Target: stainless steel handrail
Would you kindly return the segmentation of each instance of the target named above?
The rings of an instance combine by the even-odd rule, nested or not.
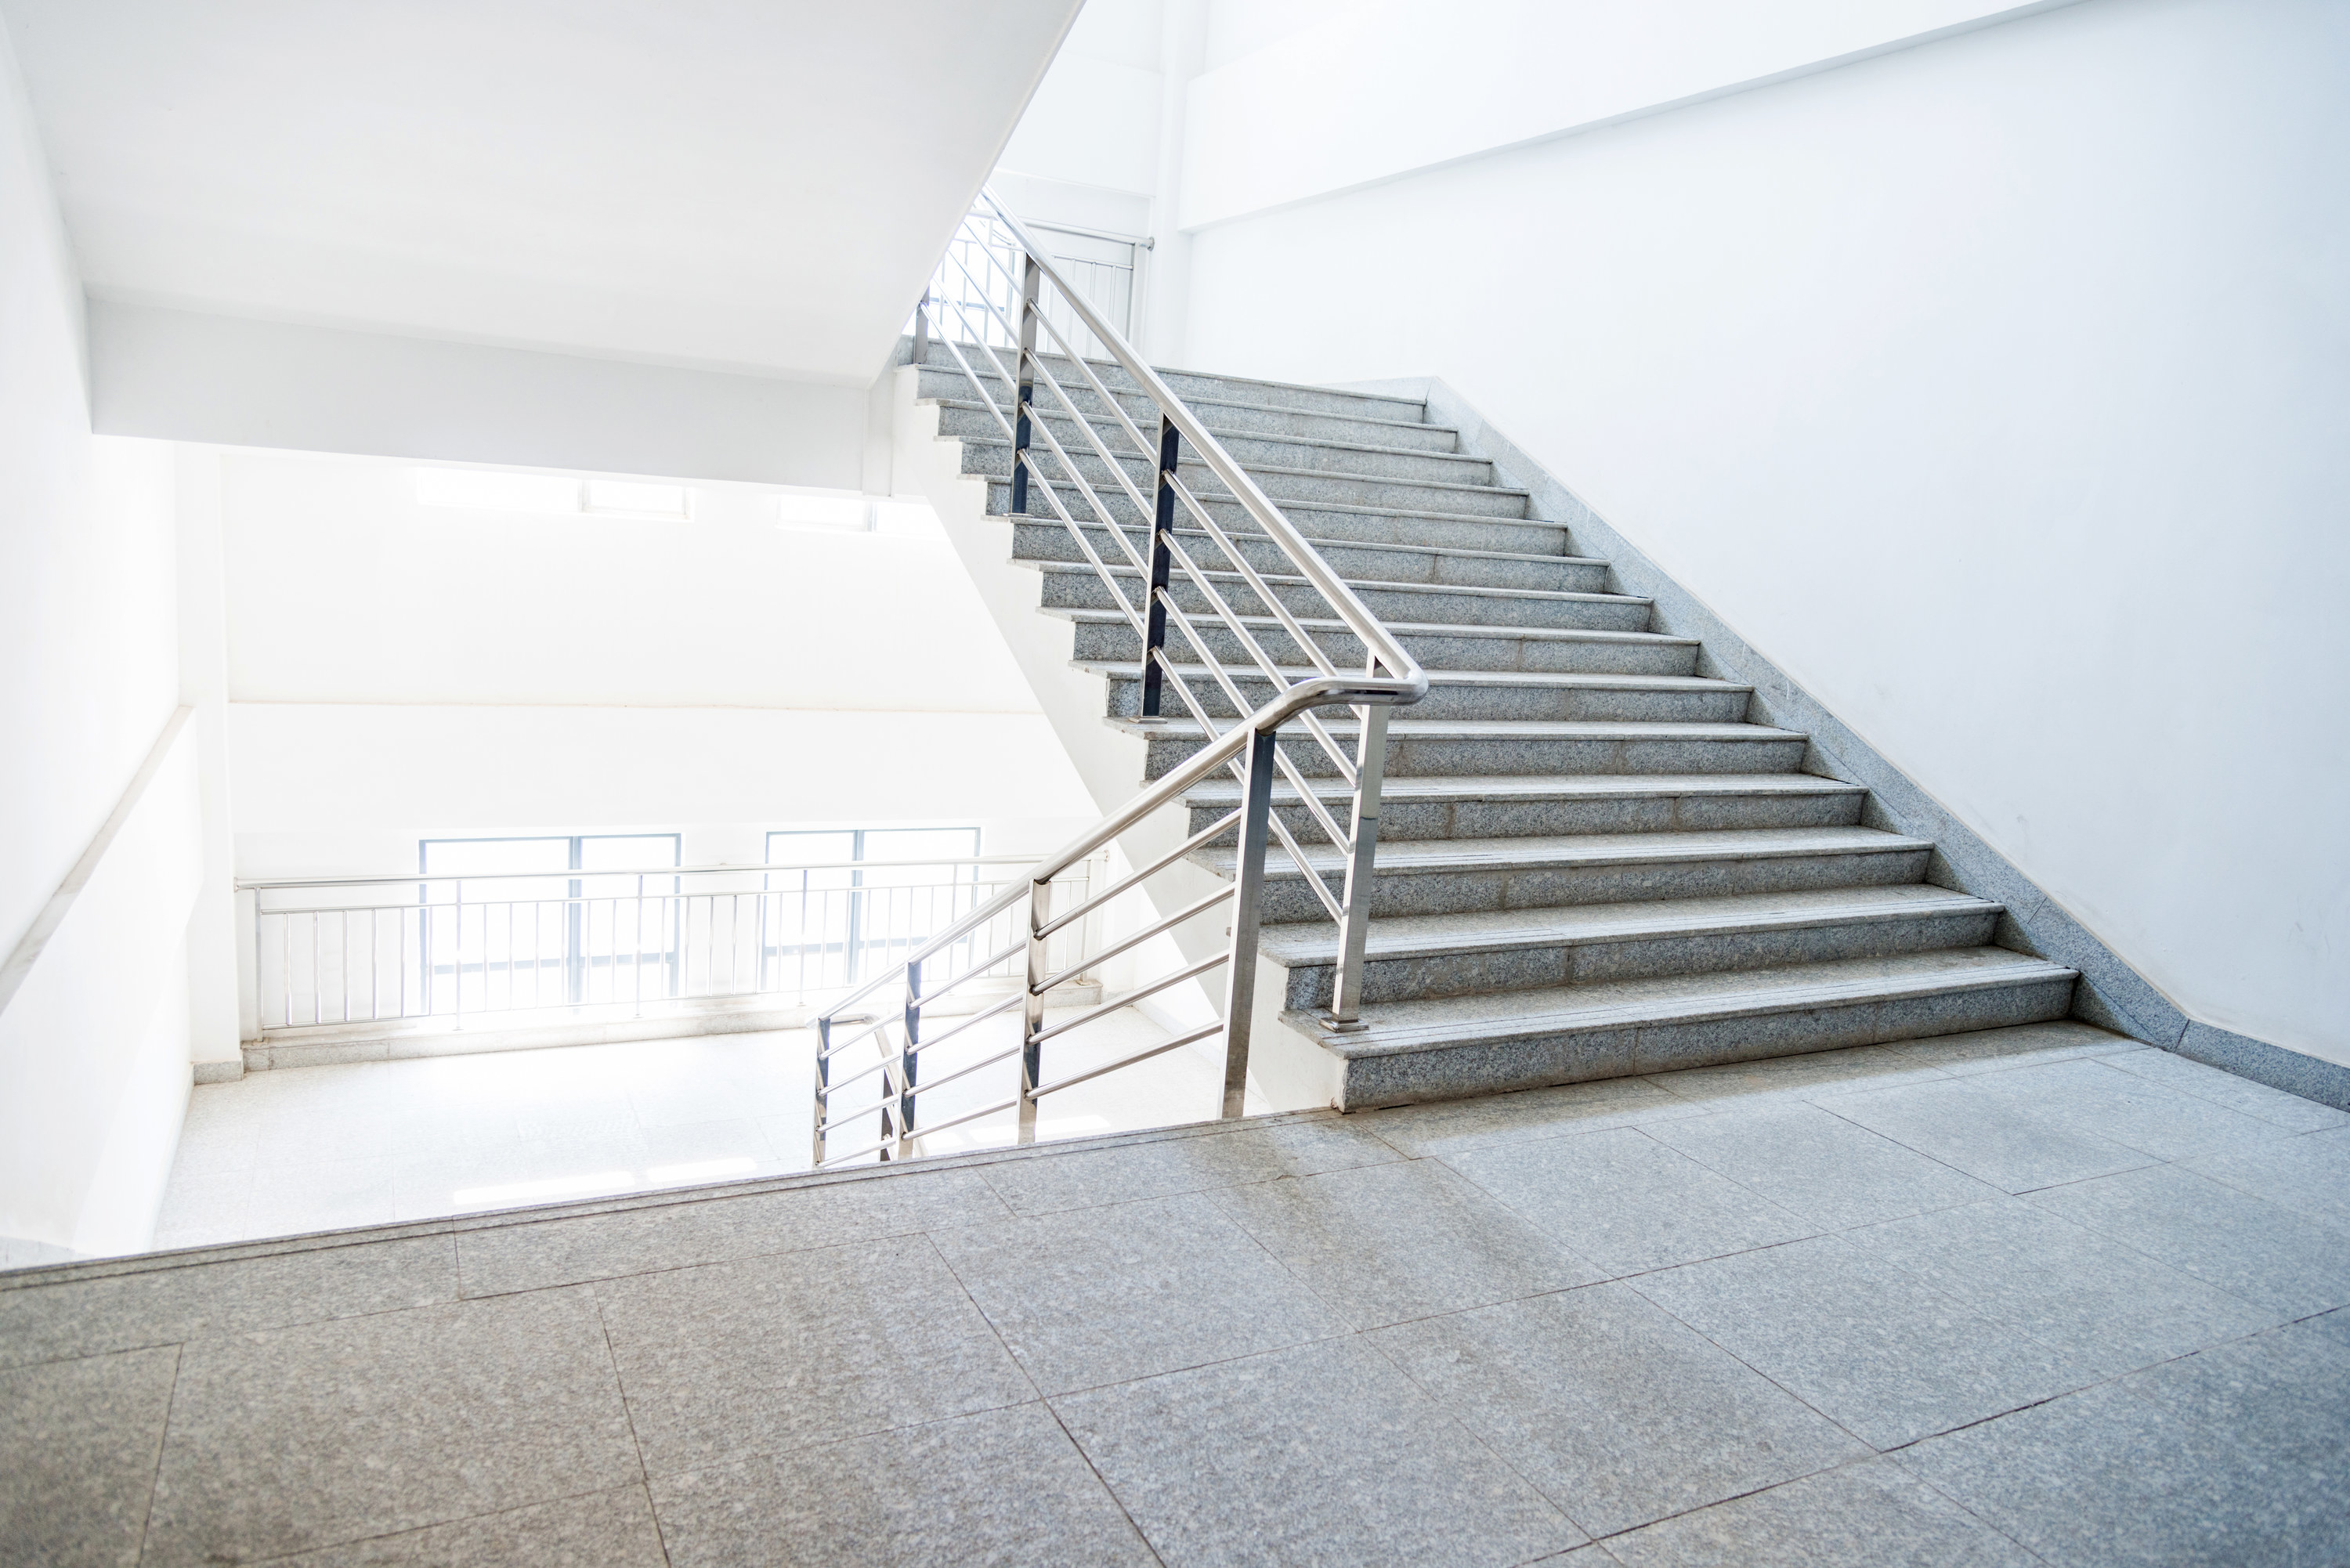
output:
[[[1013,949],[925,991],[923,964],[1027,899],[1028,974],[1020,1045],[960,1066],[936,1083],[952,1082],[1017,1053],[1022,1062],[1015,1097],[930,1127],[930,1132],[1016,1106],[1022,1141],[1032,1137],[1038,1097],[1221,1032],[1226,1037],[1222,1115],[1242,1114],[1253,1001],[1258,919],[1268,842],[1274,836],[1340,929],[1339,961],[1331,1015],[1336,1028],[1356,1027],[1389,709],[1419,701],[1430,688],[1427,673],[1168,384],[1064,276],[1018,219],[989,191],[983,212],[1017,250],[1017,275],[983,243],[977,251],[1017,291],[1017,323],[992,297],[993,287],[950,249],[949,260],[982,295],[975,302],[943,292],[944,271],[916,313],[916,363],[926,363],[932,309],[983,313],[980,333],[965,339],[1014,394],[1011,420],[952,336],[938,339],[1012,444],[1012,514],[1027,514],[1030,493],[1040,493],[1143,643],[1141,716],[1156,720],[1164,686],[1170,684],[1206,737],[1192,754],[997,895],[819,1014],[813,1133],[814,1161],[911,1152],[925,1007],[1014,953]],[[1041,1082],[1043,1041],[1221,966],[1227,971],[1223,1020],[1051,1084]],[[1236,826],[1239,846],[1233,883],[1072,962],[1047,963],[1045,943],[1079,914],[1096,910]],[[1240,774],[1243,804],[1180,846],[1069,911],[1053,910],[1054,879],[1126,835],[1221,768]],[[1227,948],[1047,1028],[1045,994],[1096,965],[1227,904],[1232,917]],[[1277,575],[1307,587],[1365,651],[1361,674],[1341,674],[1300,618],[1179,474],[1183,441],[1279,555]],[[1270,653],[1175,535],[1178,505],[1199,524],[1313,670],[1303,679]],[[1150,553],[1147,559],[1033,406],[1039,377],[1082,433],[1078,452],[1107,464],[1114,486],[1148,516]],[[1157,476],[1150,503],[1036,348],[1040,324]],[[1046,286],[1160,414],[1155,444],[1044,308]],[[1281,727],[1295,721],[1328,758],[1352,796],[1351,823],[1342,829],[1278,742]],[[1147,575],[1143,604],[1135,606],[1060,497],[1031,442],[1037,436],[1130,569]],[[1276,773],[1290,781],[1305,818],[1346,857],[1345,894],[1335,898],[1271,800]],[[1209,639],[1217,631],[1232,637],[1275,692],[1252,710]],[[1315,714],[1324,707],[1353,707],[1361,722],[1351,759]],[[880,1139],[828,1156],[828,1134],[878,1111]],[[1203,666],[1239,722],[1220,726],[1185,678]],[[854,1011],[902,980],[899,1020]],[[869,1044],[879,1058],[833,1082],[833,1059]],[[1199,664],[1179,666],[1165,645],[1170,621],[1197,654]],[[932,1049],[1011,1007],[1009,998],[928,1043]],[[1178,567],[1210,608],[1187,612],[1172,590]],[[874,1099],[843,1109],[831,1096],[873,1079]],[[1008,368],[987,340],[989,318],[1018,353]],[[861,1025],[836,1040],[835,1024]]]

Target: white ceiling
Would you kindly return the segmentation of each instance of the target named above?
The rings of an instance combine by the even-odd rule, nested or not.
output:
[[[989,171],[1081,0],[0,0],[44,138],[86,286],[97,296],[293,320],[864,384],[878,371],[965,204]]]

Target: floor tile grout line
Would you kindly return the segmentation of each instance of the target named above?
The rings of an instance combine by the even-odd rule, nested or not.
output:
[[[1039,1402],[1112,1502],[1154,1562],[1166,1568],[1165,1559],[1108,1478],[1102,1474],[1094,1458],[1069,1427],[1049,1397],[1040,1397]]]
[[[639,1467],[639,1485],[643,1490],[649,1513],[652,1519],[665,1564],[670,1561],[666,1535],[651,1499],[650,1469],[642,1441],[636,1429],[633,1410],[626,1388],[626,1380],[619,1363],[602,1299],[591,1287],[586,1293],[595,1311],[600,1334],[606,1346],[608,1361],[613,1375],[613,1388],[620,1402],[621,1411],[629,1430],[631,1448],[638,1457]]]
[[[261,1558],[240,1560],[251,1568],[266,1568],[267,1564],[298,1561],[323,1552],[484,1521],[630,1489],[630,1486],[593,1488],[473,1513],[462,1514],[307,1546]]]
[[[185,1349],[184,1344],[172,1346],[173,1353],[172,1380],[167,1394],[163,1417],[158,1431],[154,1465],[151,1471],[145,1508],[142,1511],[138,1542],[132,1558],[133,1563],[143,1563],[146,1545],[152,1523],[152,1515],[163,1459],[169,1445],[171,1420],[176,1403],[177,1386]]]

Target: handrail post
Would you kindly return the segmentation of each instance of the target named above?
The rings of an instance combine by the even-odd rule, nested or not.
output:
[[[1358,1032],[1365,1027],[1358,1019],[1370,909],[1370,892],[1378,836],[1389,706],[1372,703],[1355,709],[1359,723],[1356,790],[1342,909],[1345,914],[1330,1016],[1334,1030],[1344,1033]]]
[[[1156,485],[1149,583],[1147,591],[1148,621],[1142,663],[1139,715],[1147,721],[1160,718],[1163,671],[1161,668],[1167,620],[1164,596],[1170,592],[1172,537],[1176,500],[1173,483],[1180,459],[1180,432],[1172,421],[1161,414],[1159,461]]]
[[[826,1122],[828,1094],[830,1038],[832,1021],[828,1014],[819,1013],[816,1022],[816,1054],[815,1067],[811,1153],[811,1169],[821,1169],[826,1158]]]
[[[1276,771],[1277,730],[1260,730],[1252,737],[1245,779],[1227,982],[1225,1018],[1226,1051],[1221,1116],[1228,1119],[1244,1116],[1246,1080],[1253,1011],[1261,900],[1263,885],[1273,783]]]
[[[902,1015],[905,1038],[899,1100],[899,1152],[901,1158],[913,1158],[912,1139],[914,1132],[920,1013],[920,994],[921,961],[914,960],[907,963],[906,1001]]]
[[[1019,339],[1017,354],[1016,420],[1012,461],[1010,513],[1024,515],[1027,510],[1028,474],[1025,463],[1031,442],[1037,312],[1042,274],[1035,256],[1024,254],[1024,263]]]
[[[1016,1139],[1022,1146],[1035,1142],[1036,1116],[1035,1092],[1041,1081],[1041,1044],[1038,1038],[1044,1025],[1044,983],[1050,974],[1044,928],[1049,921],[1051,881],[1049,877],[1034,880],[1031,885],[1020,1078]]]

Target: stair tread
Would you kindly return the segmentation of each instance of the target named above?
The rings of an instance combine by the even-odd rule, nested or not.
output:
[[[1544,589],[1347,578],[1348,587],[1358,591],[1448,593],[1504,600],[1510,599],[1618,604],[1645,604],[1653,602],[1646,597],[1580,590]],[[1014,558],[1010,564],[1049,574],[1086,576],[1098,576],[1090,563]],[[1308,586],[1310,580],[1300,575],[1260,571],[1258,577],[1272,586]],[[1246,576],[1234,570],[1211,567],[1204,573],[1211,580],[1246,586]],[[1141,580],[1144,573],[1122,562],[1104,562],[1111,576]]]
[[[1360,1011],[1363,1031],[1337,1035],[1314,1014],[1292,1011],[1282,1017],[1343,1057],[1371,1056],[1473,1044],[1513,1036],[1660,1024],[1773,1012],[2075,977],[2077,971],[2029,955],[1998,948],[1968,948],[1889,957],[1850,959],[1764,970],[1704,973],[1364,1005]]]
[[[1253,475],[1264,474],[1318,479],[1356,481],[1373,485],[1388,485],[1481,492],[1531,499],[1531,492],[1519,487],[1364,473],[1344,471],[1296,468],[1280,464],[1242,463],[1243,471]],[[1008,450],[1012,443],[1000,435],[949,436],[967,447],[991,447]],[[1232,500],[1231,493],[1194,484],[1192,493],[1202,500]],[[1156,460],[1138,452],[1123,460],[1143,464],[1147,473]],[[1205,471],[1203,465],[1186,459],[1182,467]],[[1097,455],[1089,452],[1071,454],[1100,462]],[[1448,454],[1412,452],[1406,455],[1442,457]]]
[[[1481,739],[1695,740],[1782,742],[1806,739],[1804,732],[1742,722],[1669,720],[1649,721],[1596,721],[1419,719],[1399,717],[1389,721],[1389,736],[1399,739],[1456,737]],[[1196,720],[1167,719],[1148,725],[1134,720],[1108,719],[1104,722],[1149,737],[1194,739],[1201,737]],[[1357,723],[1349,717],[1332,718],[1325,714],[1323,725],[1333,735],[1354,733]],[[1219,735],[1232,727],[1231,722],[1218,721],[1216,728]]]
[[[1564,688],[1670,691],[1752,692],[1752,686],[1706,677],[1597,672],[1428,670],[1430,685],[1513,687],[1539,689]],[[1116,679],[1139,680],[1143,668],[1139,660],[1077,660],[1071,661],[1074,668]],[[1229,675],[1260,685],[1268,683],[1262,668],[1234,662],[1222,666]],[[1319,674],[1308,667],[1282,667],[1283,679],[1294,684]],[[1207,677],[1210,670],[1203,664],[1177,660],[1175,669],[1187,676]]]
[[[1933,841],[1862,826],[1690,830],[1476,838],[1395,840],[1378,844],[1375,861],[1378,875],[1519,869],[1580,865],[1631,865],[1731,858],[1747,860],[1835,854],[1913,853],[1931,849]],[[1334,845],[1304,844],[1307,866],[1325,873],[1343,872],[1347,859]],[[1221,875],[1230,875],[1238,857],[1234,846],[1225,846],[1194,851],[1192,859]],[[1266,877],[1289,878],[1304,875],[1277,840],[1267,851]]]
[[[1553,798],[1579,799],[1686,794],[1866,794],[1866,786],[1805,774],[1715,774],[1406,775],[1388,778],[1382,785],[1382,801],[1410,804],[1440,800],[1525,803]],[[1228,807],[1239,802],[1243,785],[1236,779],[1205,780],[1185,794],[1186,804]],[[1316,795],[1326,800],[1351,798],[1351,788],[1342,778],[1311,779]],[[1299,794],[1286,778],[1274,781],[1274,804],[1295,804]]]
[[[1960,891],[1918,883],[1431,915],[1372,918],[1367,929],[1367,954],[1377,960],[1527,947],[1592,943],[1644,936],[1691,936],[2000,910],[2002,906]],[[1336,963],[1338,944],[1336,928],[1326,922],[1267,925],[1261,933],[1263,953],[1289,966]]]
[[[1308,511],[1401,518],[1422,518],[1441,523],[1521,527],[1533,526],[1568,530],[1568,524],[1551,519],[1529,516],[1509,517],[1382,505],[1367,502],[1324,501],[1284,497],[1276,504],[1284,515]],[[1229,505],[1239,504],[1230,494],[1194,492],[1201,500]],[[1048,511],[1021,514],[990,512],[994,516],[1024,515],[1035,521],[1058,522]],[[965,478],[983,479],[992,486],[1009,487],[1008,476],[965,474]]]
[[[1665,633],[1604,628],[1516,627],[1468,623],[1389,621],[1384,623],[1391,635],[1405,636],[1523,638],[1544,640],[1615,642],[1682,646],[1697,645],[1699,639]],[[1041,613],[1077,621],[1127,625],[1127,618],[1118,610],[1104,607],[1038,607]],[[1295,618],[1300,625],[1311,631],[1344,632],[1344,623],[1335,619],[1301,614]],[[1269,615],[1243,615],[1238,618],[1249,628],[1278,628],[1282,622]]]
[[[1389,552],[1534,564],[1604,566],[1609,564],[1605,558],[1527,552],[1499,551],[1454,545],[1390,541],[1367,541],[1307,535],[1307,542],[1317,548]],[[1227,535],[1237,541],[1269,541],[1270,535],[1235,526],[1223,529]],[[1204,528],[1180,525],[1175,531],[1179,539],[1214,541]],[[1107,533],[1107,526],[1097,521],[1080,520],[1080,526],[1092,533]],[[1065,527],[1057,517],[1031,515],[1026,520],[1042,524]],[[1145,532],[1138,524],[1134,532]],[[1523,520],[1502,519],[1513,524]]]
[[[1491,460],[1470,454],[1416,448],[1382,446],[1368,442],[1268,431],[1219,429],[1211,423],[1211,433],[1235,440],[1275,442],[1385,455],[1428,459],[1466,466],[1490,463]],[[989,406],[971,399],[917,399],[917,402],[983,411]],[[1038,397],[1038,415],[1060,426],[1076,423],[1064,409],[1043,407],[1044,394],[1041,389]],[[1155,462],[1155,454],[1138,451],[1119,452],[1121,457],[1146,462]],[[1305,410],[1279,410],[1309,417],[1345,419],[1352,416],[1313,413]],[[1125,433],[1105,417],[1096,428],[1117,431],[1122,441]],[[1088,444],[1081,451],[1070,447],[1073,455],[1101,457]],[[1006,416],[1011,410],[998,404],[994,411]],[[1187,459],[1193,449],[1187,443],[1184,450]],[[1004,444],[1001,436],[993,438],[996,445]]]
[[[1344,389],[1157,366],[1150,367],[1159,378],[1179,377],[1228,386],[1273,388],[1277,389],[1425,407],[1424,400],[1396,395],[1351,391]],[[1115,360],[1087,358],[1083,362],[1094,369],[1097,375],[1127,373]],[[1059,375],[1058,367],[1072,363],[1066,355],[1041,351],[1036,357]],[[955,366],[924,365],[930,369],[962,373]],[[1130,395],[1148,396],[1138,389],[1128,389]],[[975,369],[985,363],[974,360]],[[1012,350],[1001,348],[998,352],[1008,353]]]

